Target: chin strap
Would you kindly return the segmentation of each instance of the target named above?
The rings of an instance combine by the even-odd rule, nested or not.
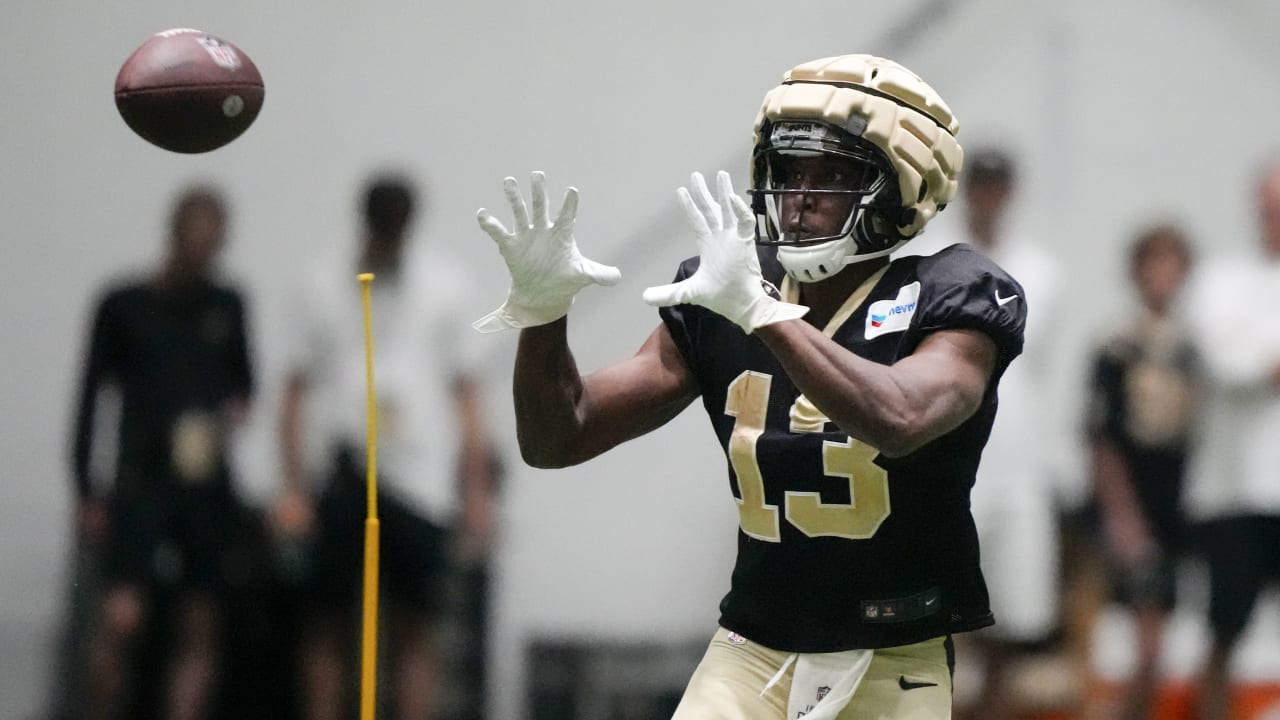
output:
[[[860,254],[855,254],[846,256],[844,262],[846,266],[852,264],[872,259],[880,258],[891,254],[907,243],[909,239],[903,239],[886,249],[870,253]]]
[[[845,255],[842,260],[841,269],[853,264],[884,257],[894,252],[907,243],[910,239],[903,239],[889,248],[882,250],[869,253],[862,253]],[[815,282],[819,280],[806,279],[787,268],[787,274],[796,281],[803,282]],[[838,270],[818,279],[820,280],[834,275],[840,270]]]

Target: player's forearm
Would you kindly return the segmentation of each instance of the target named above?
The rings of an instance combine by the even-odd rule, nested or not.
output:
[[[1139,501],[1128,466],[1116,447],[1104,439],[1096,439],[1092,456],[1094,486],[1104,533],[1104,537],[1109,548],[1119,559],[1127,563],[1140,562],[1157,550],[1149,523]]]
[[[305,393],[305,381],[295,375],[287,381],[282,400],[278,438],[280,445],[284,491],[289,492],[299,492],[303,490],[304,458],[302,407]]]
[[[909,453],[958,425],[973,409],[947,385],[922,376],[908,367],[883,365],[861,358],[832,341],[811,325],[800,320],[761,327],[756,333],[779,360],[798,389],[825,415],[850,436],[867,443],[889,457],[898,457]]]
[[[573,450],[583,429],[580,403],[583,393],[583,381],[567,342],[567,323],[565,317],[553,322],[521,330],[516,357],[513,384],[518,442],[523,460],[531,466],[543,468],[564,467],[578,461]]]
[[[455,377],[454,386],[455,414],[459,422],[458,470],[464,496],[470,497],[477,487],[487,495],[490,483],[489,478],[492,450],[482,415],[480,398],[475,382],[467,376]]]
[[[92,355],[81,381],[79,400],[72,444],[72,476],[77,496],[82,499],[90,498],[94,493],[91,463],[101,379]]]
[[[89,470],[93,429],[94,405],[92,391],[82,392],[74,435],[71,461],[73,481],[78,498],[85,499],[93,493]]]
[[[1138,519],[1142,517],[1136,493],[1127,465],[1113,444],[1103,439],[1097,439],[1094,444],[1092,459],[1092,473],[1095,493],[1101,510],[1107,516]]]
[[[454,397],[455,413],[459,423],[459,452],[462,468],[483,467],[487,462],[487,455],[490,450],[488,439],[480,408],[480,400],[475,382],[470,377],[460,376],[454,379]]]

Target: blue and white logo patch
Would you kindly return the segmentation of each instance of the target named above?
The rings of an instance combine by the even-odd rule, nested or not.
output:
[[[895,300],[882,300],[872,303],[867,312],[865,330],[865,339],[872,339],[885,334],[907,330],[917,307],[921,284],[917,281],[900,288]]]

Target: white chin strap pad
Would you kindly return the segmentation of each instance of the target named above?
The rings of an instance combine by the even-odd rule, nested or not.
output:
[[[801,282],[818,282],[834,275],[848,265],[887,256],[906,243],[905,239],[884,250],[860,254],[856,253],[856,244],[850,235],[845,238],[811,246],[779,246],[777,256],[780,263],[792,278]]]
[[[803,246],[782,245],[778,247],[777,258],[789,275],[801,282],[814,282],[822,280],[840,271],[847,263],[847,258],[853,255],[856,245],[850,235],[843,238],[815,245]]]

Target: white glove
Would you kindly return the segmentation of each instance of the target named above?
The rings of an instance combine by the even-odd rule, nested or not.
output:
[[[511,232],[487,210],[481,208],[476,216],[480,226],[497,244],[511,276],[511,286],[506,300],[501,307],[473,323],[474,328],[483,333],[542,325],[552,322],[566,315],[577,292],[591,284],[614,285],[620,280],[618,268],[599,264],[582,256],[573,237],[573,230],[578,202],[577,188],[568,187],[555,223],[549,222],[544,173],[535,171],[531,176],[532,219],[514,177],[504,178],[504,190],[514,214],[515,227]]]
[[[808,307],[782,302],[766,294],[755,243],[755,216],[742,199],[734,193],[729,174],[721,170],[717,176],[718,203],[713,199],[702,175],[696,171],[692,175],[692,191],[681,186],[677,193],[688,220],[696,235],[700,254],[700,265],[693,275],[677,283],[649,288],[643,294],[645,302],[657,306],[692,304],[703,306],[737,324],[748,334],[765,325],[800,318],[808,311]]]

